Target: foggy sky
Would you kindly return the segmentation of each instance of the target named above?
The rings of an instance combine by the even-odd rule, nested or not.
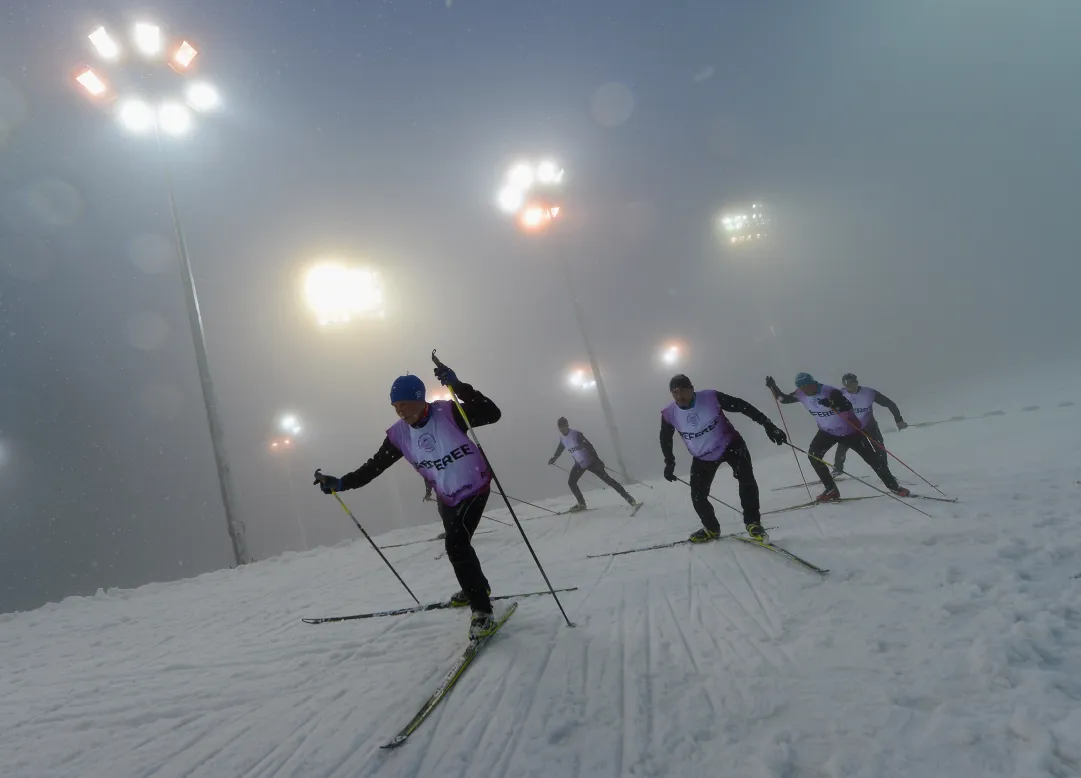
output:
[[[655,478],[663,467],[656,436],[671,371],[654,363],[655,349],[669,336],[687,340],[691,359],[681,367],[698,385],[743,396],[777,419],[762,379],[772,373],[786,389],[801,369],[834,383],[849,369],[899,403],[909,421],[921,420],[919,398],[1077,354],[1079,107],[1075,83],[1080,6],[1070,1],[761,2],[419,2],[160,3],[155,18],[201,44],[202,66],[223,92],[226,108],[183,141],[166,144],[195,273],[241,514],[255,558],[300,548],[298,511],[310,545],[340,542],[357,534],[335,505],[309,484],[316,466],[339,476],[372,456],[393,419],[388,386],[401,372],[419,373],[432,391],[431,349],[505,411],[481,437],[508,492],[531,501],[565,493],[564,475],[544,464],[558,443],[554,420],[565,414],[615,463],[596,398],[567,391],[566,365],[586,359],[556,259],[569,257],[634,475]],[[24,609],[71,594],[196,574],[232,563],[170,230],[160,160],[151,141],[128,136],[71,88],[70,73],[90,58],[84,36],[97,24],[126,25],[128,8],[61,2],[10,9],[0,35],[0,610]],[[387,320],[327,333],[316,327],[299,296],[298,275],[309,261],[328,255],[379,267],[391,292]],[[571,178],[566,223],[537,241],[521,237],[492,206],[499,175],[516,154],[557,153]],[[370,532],[437,520],[415,473],[401,462],[368,488],[344,495]],[[718,207],[756,197],[772,203],[777,233],[754,253],[724,250],[712,229]],[[289,465],[266,452],[281,412],[297,412],[306,429]],[[736,417],[756,455],[769,451],[757,425]],[[788,415],[799,443],[809,438],[810,421]]]

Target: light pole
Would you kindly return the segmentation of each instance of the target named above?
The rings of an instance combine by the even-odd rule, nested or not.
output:
[[[527,234],[540,234],[546,231],[560,215],[563,209],[562,185],[565,175],[564,169],[552,160],[545,160],[535,164],[520,162],[508,168],[497,194],[497,204],[501,211],[514,218],[519,228]],[[570,265],[564,253],[558,251],[568,295],[592,372],[590,383],[595,382],[597,392],[617,461],[626,481],[633,483],[624,459],[617,426],[598,360],[586,328],[584,314],[575,286]]]
[[[209,369],[203,324],[191,265],[177,208],[172,178],[164,148],[165,138],[185,135],[193,125],[192,111],[205,112],[218,107],[218,93],[206,82],[190,82],[187,77],[199,52],[188,41],[167,44],[158,25],[142,22],[134,26],[131,40],[133,51],[130,55],[101,26],[88,36],[98,58],[113,63],[102,72],[111,72],[112,87],[95,69],[88,66],[79,69],[74,79],[94,100],[115,106],[117,120],[128,130],[137,134],[154,134],[162,166],[188,315],[228,532],[230,537],[235,561],[238,566],[252,561],[246,545],[243,524],[235,513],[232,480],[224,445],[224,435]]]
[[[286,414],[279,419],[279,427],[283,434],[273,439],[270,444],[270,449],[272,453],[281,457],[286,478],[286,484],[299,532],[303,550],[310,550],[295,493],[292,471],[292,453],[295,448],[296,442],[302,431],[302,427],[297,417],[292,414]]]

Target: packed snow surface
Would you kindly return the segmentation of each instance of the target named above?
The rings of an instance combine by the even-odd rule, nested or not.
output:
[[[100,594],[0,618],[0,774],[7,778],[197,778],[420,776],[581,778],[635,776],[935,778],[1081,776],[1081,446],[1081,408],[1051,404],[1034,413],[1020,411],[889,434],[886,445],[961,502],[897,501],[885,497],[767,516],[774,542],[832,571],[823,578],[762,549],[730,540],[591,560],[587,555],[680,539],[698,527],[685,486],[658,482],[631,489],[647,503],[633,520],[610,490],[587,493],[594,512],[552,518],[523,506],[524,525],[554,585],[579,587],[561,598],[577,628],[568,629],[550,596],[528,598],[427,722],[397,751],[379,749],[414,713],[463,647],[469,613],[456,610],[311,626],[300,618],[403,607],[412,601],[363,540],[179,582]],[[496,594],[535,591],[544,585],[516,529],[487,521],[474,541]],[[424,542],[385,551],[423,602],[445,599],[457,587],[439,542]],[[771,491],[800,479],[790,452],[780,450],[756,463],[766,510],[807,500],[804,490]],[[431,525],[382,535],[382,545],[436,536]],[[735,483],[722,469],[714,495],[736,505]],[[922,495],[936,493],[895,462],[892,469]],[[740,517],[718,505],[718,514],[728,532],[740,529]],[[344,495],[364,521],[363,491]],[[870,494],[866,486],[841,482],[845,495]],[[761,431],[739,418],[748,436]],[[850,455],[857,475],[867,467]]]

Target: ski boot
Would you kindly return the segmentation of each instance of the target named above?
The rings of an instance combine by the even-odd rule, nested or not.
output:
[[[841,499],[840,491],[835,487],[828,489],[816,497],[816,502],[826,502],[837,501]]]
[[[581,512],[587,510],[587,507],[585,503],[578,503],[577,505],[573,506],[567,510],[567,513],[574,513]]]
[[[715,539],[719,537],[720,533],[708,529],[703,527],[690,535],[689,538],[690,542],[695,543],[704,543]]]
[[[911,491],[905,487],[899,486],[895,489],[890,489],[894,494],[900,497],[907,497],[911,496]]]
[[[467,594],[462,590],[460,590],[450,597],[450,603],[452,607],[464,607],[469,605],[470,601]],[[491,590],[490,587],[487,591],[489,597],[491,594]]]
[[[765,543],[769,541],[769,536],[763,527],[760,522],[753,522],[745,524],[746,532],[753,540]]]
[[[831,478],[837,479],[845,475],[843,472],[835,468],[831,473]]]
[[[494,619],[492,613],[474,610],[472,616],[469,631],[469,638],[471,641],[486,637],[494,633],[497,627],[497,623]]]

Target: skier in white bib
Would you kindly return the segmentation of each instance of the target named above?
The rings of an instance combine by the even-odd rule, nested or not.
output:
[[[389,398],[400,420],[387,430],[387,435],[377,453],[358,469],[340,478],[316,471],[315,482],[327,494],[363,487],[400,459],[405,458],[433,488],[444,527],[446,553],[462,589],[450,598],[453,606],[471,606],[472,614],[469,636],[474,639],[491,634],[496,628],[490,600],[491,590],[471,542],[489,497],[492,475],[487,462],[467,434],[468,425],[459,408],[449,399],[426,403],[424,383],[416,375],[404,375],[393,381]],[[477,427],[498,422],[502,413],[495,403],[468,384],[460,381],[450,368],[441,365],[435,369],[436,378],[454,391],[472,425]]]
[[[902,430],[908,427],[896,403],[881,393],[872,388],[860,385],[857,376],[850,372],[842,377],[842,393],[852,403],[854,412],[864,431],[879,444],[879,448],[884,447],[884,438],[874,415],[874,404],[881,405],[891,412],[898,430]],[[844,467],[848,446],[844,440],[837,444],[834,460],[834,477],[838,476]]]
[[[778,428],[760,411],[744,400],[711,389],[695,391],[688,376],[678,374],[669,381],[673,402],[663,409],[660,442],[665,464],[664,477],[669,481],[676,481],[673,447],[674,436],[678,432],[692,457],[690,484],[692,504],[703,526],[689,537],[692,543],[703,543],[720,536],[720,525],[709,497],[712,482],[721,464],[728,463],[738,484],[746,532],[757,540],[768,541],[768,536],[760,522],[760,496],[752,465],[750,453],[745,441],[726,416],[725,411],[742,413],[764,427],[768,438],[779,446],[786,442],[785,432]]]
[[[795,377],[797,391],[791,394],[781,392],[772,376],[766,376],[766,385],[781,404],[802,403],[812,416],[819,428],[808,449],[810,464],[826,489],[816,499],[821,502],[840,499],[840,494],[827,465],[821,460],[836,443],[844,442],[868,464],[891,491],[902,497],[910,496],[909,490],[899,485],[889,468],[885,452],[878,449],[863,435],[851,403],[837,388],[819,383],[809,373],[801,372]]]
[[[561,416],[557,421],[557,427],[560,433],[560,442],[555,453],[548,461],[548,465],[554,465],[564,450],[569,452],[574,461],[567,484],[578,503],[567,512],[577,512],[586,510],[586,502],[577,483],[585,472],[591,472],[623,498],[632,507],[636,505],[636,501],[619,482],[609,475],[604,464],[593,445],[583,433],[570,427],[568,420]]]

